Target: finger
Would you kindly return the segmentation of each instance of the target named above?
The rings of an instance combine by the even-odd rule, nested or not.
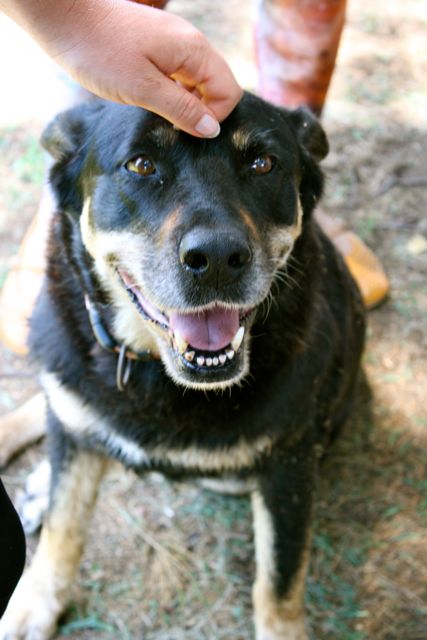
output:
[[[173,73],[171,77],[178,81],[191,90],[193,94],[199,93],[202,101],[215,116],[218,121],[222,122],[231,112],[241,99],[243,92],[236,80],[229,66],[222,57],[211,48],[202,56],[191,55],[185,61],[181,68]]]
[[[150,75],[150,80],[145,72],[144,83],[144,89],[139,93],[144,96],[143,102],[138,101],[139,105],[152,111],[163,117],[180,129],[195,136],[205,138],[214,138],[220,133],[220,126],[215,113],[198,97],[197,92],[190,91],[186,88],[172,79],[166,77],[153,66]]]

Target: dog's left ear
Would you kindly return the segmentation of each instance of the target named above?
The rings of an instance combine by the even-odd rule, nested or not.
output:
[[[296,131],[298,141],[301,146],[308,154],[312,158],[318,163],[327,156],[329,149],[328,141],[325,133],[321,125],[308,108],[301,107],[296,110],[287,112],[286,116],[291,125]]]
[[[304,213],[304,219],[308,219],[322,194],[324,181],[322,172],[319,166],[320,161],[324,159],[329,151],[329,147],[326,135],[320,123],[308,109],[302,107],[294,111],[286,110],[281,111],[289,128],[295,136],[301,152],[301,180],[299,190],[301,203]]]

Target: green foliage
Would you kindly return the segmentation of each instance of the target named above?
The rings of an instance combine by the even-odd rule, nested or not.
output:
[[[42,151],[38,140],[31,136],[27,141],[25,151],[13,162],[13,170],[17,177],[24,182],[40,185],[43,180],[45,164]]]
[[[68,636],[77,631],[89,630],[113,633],[117,631],[113,625],[109,624],[98,618],[98,615],[93,614],[83,618],[78,618],[67,623],[66,623],[60,627],[60,631],[63,635]]]

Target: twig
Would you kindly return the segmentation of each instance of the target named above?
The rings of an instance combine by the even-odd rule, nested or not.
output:
[[[411,188],[422,187],[427,187],[427,178],[420,176],[404,176],[394,175],[386,179],[374,195],[374,198],[378,197],[384,194],[388,191],[395,187]]]
[[[177,570],[180,575],[187,578],[191,576],[191,572],[186,564],[178,556],[184,557],[188,563],[191,559],[179,549],[173,547],[167,548],[161,544],[150,534],[145,530],[141,523],[123,508],[114,500],[116,506],[116,510],[125,521],[133,528],[146,544],[154,550],[161,556],[169,561],[172,566]]]
[[[213,614],[223,606],[229,599],[232,592],[232,588],[230,583],[226,588],[223,594],[217,600],[214,604],[198,623],[192,628],[192,632],[198,631],[204,627],[212,618]]]

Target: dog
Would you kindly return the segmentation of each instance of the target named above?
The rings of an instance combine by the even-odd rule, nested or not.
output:
[[[192,476],[243,484],[251,493],[255,531],[256,575],[253,591],[256,640],[306,640],[304,616],[304,583],[309,559],[313,505],[319,461],[350,412],[364,343],[365,315],[360,295],[342,260],[313,218],[313,210],[322,193],[323,176],[318,163],[328,154],[328,142],[320,123],[306,110],[285,111],[247,93],[213,140],[196,139],[144,109],[97,101],[60,114],[46,130],[41,141],[55,160],[49,177],[59,208],[51,226],[46,279],[31,324],[30,347],[42,370],[41,378],[48,404],[47,428],[52,472],[50,506],[33,562],[19,583],[0,626],[0,639],[49,638],[64,607],[82,552],[85,530],[108,459],[112,457],[140,473],[157,470],[173,478]]]

